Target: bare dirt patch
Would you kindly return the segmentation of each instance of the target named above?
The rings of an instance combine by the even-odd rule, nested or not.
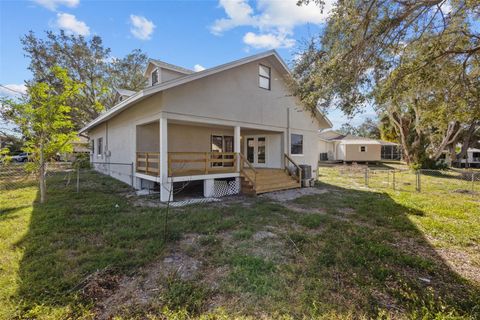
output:
[[[314,188],[306,188],[292,189],[274,192],[268,193],[263,194],[258,197],[281,202],[291,201],[303,196],[311,195],[322,194],[329,192],[329,190],[324,188],[322,189],[312,187]]]

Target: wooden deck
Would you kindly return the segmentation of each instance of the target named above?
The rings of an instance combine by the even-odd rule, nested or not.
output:
[[[269,192],[301,187],[301,172],[300,168],[288,155],[284,155],[285,169],[278,169],[256,168],[240,153],[228,152],[170,152],[168,155],[168,177],[173,178],[179,178],[189,176],[198,176],[216,174],[240,173],[242,185],[242,192],[254,195]],[[157,152],[137,152],[136,172],[156,177],[160,176],[160,154]]]
[[[237,164],[237,154],[233,152],[168,152],[168,177],[179,177],[214,174],[231,173],[239,172]],[[160,153],[156,152],[137,152],[136,157],[136,172],[157,177],[160,175]]]

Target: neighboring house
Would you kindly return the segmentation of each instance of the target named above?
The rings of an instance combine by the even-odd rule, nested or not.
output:
[[[317,172],[319,150],[318,139],[319,130],[332,127],[330,121],[317,110],[313,113],[306,111],[288,89],[287,81],[291,75],[289,69],[276,52],[272,50],[198,72],[193,71],[151,59],[146,71],[149,81],[149,86],[124,100],[94,120],[80,131],[88,134],[92,143],[92,161],[111,163],[133,163],[134,178],[133,183],[136,188],[159,188],[161,201],[168,201],[172,184],[188,181],[203,181],[203,192],[206,197],[239,192],[240,186],[245,193],[257,193],[299,187],[299,164],[311,165],[312,172],[305,172],[309,175]],[[127,183],[131,181],[129,175],[131,168],[125,165],[123,171],[115,170],[111,175]]]
[[[378,140],[378,141],[381,145],[381,161],[386,160],[386,161],[390,160],[401,161],[402,159],[402,148],[400,144],[386,141]]]
[[[466,159],[462,159],[460,163],[461,163],[461,167],[472,167],[476,168],[480,167],[480,149],[476,148],[469,148],[467,151],[467,155]]]
[[[379,141],[367,138],[351,135],[349,134],[345,135],[333,130],[328,130],[330,131],[320,132],[319,137],[320,161],[330,161],[337,162],[335,161],[352,162],[370,162],[381,161],[381,149],[382,145]]]

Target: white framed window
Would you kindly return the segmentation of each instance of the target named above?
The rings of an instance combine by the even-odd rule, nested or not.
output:
[[[158,69],[155,69],[151,74],[151,80],[152,86],[158,83],[159,79]]]
[[[291,154],[294,155],[303,155],[303,135],[299,134],[291,134]]]
[[[263,65],[259,64],[259,87],[267,90],[271,90],[271,68]]]
[[[98,138],[97,141],[97,156],[102,157],[103,155],[103,138]]]
[[[95,154],[95,141],[93,138],[91,141],[91,153],[92,155]]]
[[[363,146],[363,145],[359,147],[359,151],[363,153],[366,152],[367,152],[367,146]]]

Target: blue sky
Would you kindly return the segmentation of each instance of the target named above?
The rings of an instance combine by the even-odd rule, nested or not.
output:
[[[133,49],[140,48],[151,57],[192,69],[207,68],[252,54],[270,49],[276,49],[287,62],[292,62],[301,40],[320,33],[332,1],[327,1],[327,8],[323,13],[313,5],[301,8],[295,6],[296,0],[259,0],[255,1],[239,0],[199,1],[130,1],[50,0],[9,1],[0,0],[0,84],[21,92],[23,81],[32,77],[27,69],[29,61],[24,56],[19,39],[30,30],[43,37],[44,31],[64,29],[69,32],[86,36],[98,35],[102,37],[105,46],[112,48],[112,57],[122,57]],[[349,121],[337,111],[328,114],[336,128],[348,121],[358,125],[363,118],[374,115],[368,112]],[[2,94],[7,94],[8,90],[0,87]]]

